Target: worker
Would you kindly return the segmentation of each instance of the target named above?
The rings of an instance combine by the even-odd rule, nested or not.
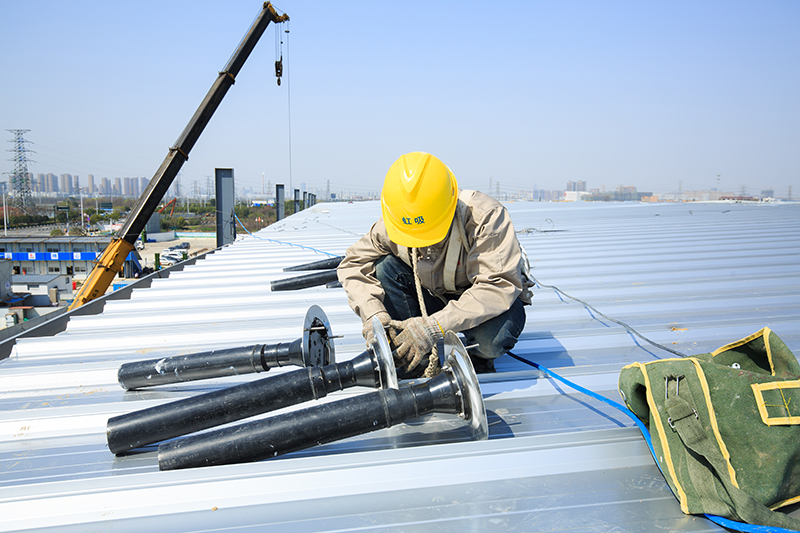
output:
[[[337,273],[347,294],[350,306],[363,320],[363,334],[369,347],[372,341],[372,318],[376,316],[387,330],[399,378],[414,378],[434,373],[437,360],[434,347],[447,331],[463,334],[471,361],[477,372],[495,372],[494,360],[514,347],[525,323],[524,305],[531,303],[529,269],[524,252],[518,241],[508,212],[499,202],[478,191],[459,190],[454,175],[446,165],[433,155],[421,151],[402,155],[387,171],[381,195],[382,216],[367,233],[347,250]]]

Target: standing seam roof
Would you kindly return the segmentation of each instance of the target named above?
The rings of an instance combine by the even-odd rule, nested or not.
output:
[[[65,331],[52,337],[18,339],[11,356],[0,365],[0,530],[115,531],[167,530],[171,531],[254,530],[331,531],[345,530],[464,531],[724,531],[707,520],[683,515],[656,467],[638,430],[618,411],[572,391],[505,355],[497,361],[498,374],[479,376],[490,425],[489,441],[469,442],[460,419],[437,413],[390,428],[260,462],[159,473],[155,445],[117,458],[106,448],[105,427],[108,417],[283,372],[239,376],[126,392],[115,381],[121,363],[220,348],[299,339],[307,307],[320,305],[332,324],[338,361],[353,358],[364,350],[360,321],[348,306],[344,290],[319,287],[287,292],[270,292],[269,282],[294,275],[281,269],[327,257],[301,245],[339,256],[380,216],[379,202],[319,204],[219,250],[145,289],[133,289],[130,300],[108,301],[101,315],[71,317]],[[797,354],[800,347],[800,207],[796,204],[564,204],[523,202],[506,204],[539,281],[586,301],[606,315],[623,321],[651,339],[687,354],[705,353],[768,326]],[[551,289],[537,288],[515,353],[553,369],[589,389],[618,401],[617,378],[622,365],[670,356],[589,309]],[[367,391],[352,389],[329,395],[324,402],[355,396]]]

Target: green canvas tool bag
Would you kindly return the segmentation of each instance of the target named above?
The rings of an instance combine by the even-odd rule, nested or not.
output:
[[[710,353],[691,357],[632,364],[622,369],[619,380],[620,393],[627,405],[650,430],[653,446],[660,468],[686,514],[710,514],[752,524],[800,530],[800,521],[774,510],[800,501],[800,364],[784,343],[767,328]]]

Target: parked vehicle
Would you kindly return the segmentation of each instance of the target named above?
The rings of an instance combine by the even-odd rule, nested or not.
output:
[[[160,260],[162,264],[174,264],[182,261],[187,258],[187,254],[184,250],[174,249],[167,250],[160,256]]]

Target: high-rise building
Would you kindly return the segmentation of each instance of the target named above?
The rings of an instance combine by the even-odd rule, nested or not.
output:
[[[112,193],[113,195],[118,196],[122,195],[122,179],[117,177],[118,178],[114,178],[114,183]]]
[[[89,194],[93,194],[97,191],[95,189],[94,178],[93,174],[88,174],[87,179],[87,193]]]
[[[60,174],[60,191],[65,194],[68,195],[73,193],[72,182],[72,176],[69,174]]]
[[[104,177],[101,181],[101,188],[100,193],[106,196],[110,196],[112,194],[110,181],[108,178]]]

